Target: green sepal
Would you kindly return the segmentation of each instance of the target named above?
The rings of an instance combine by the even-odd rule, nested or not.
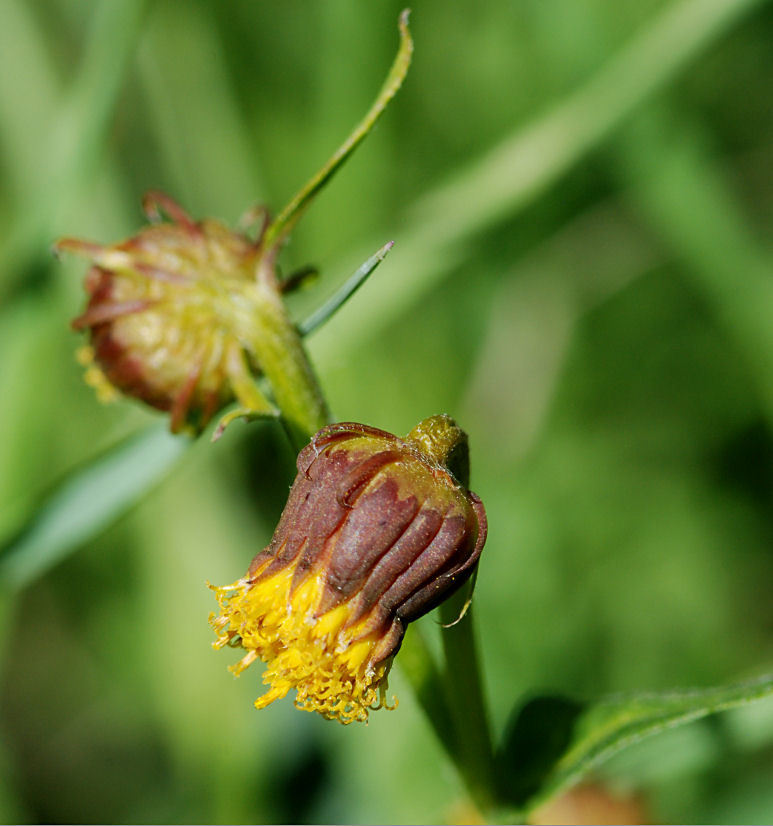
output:
[[[212,435],[211,440],[213,443],[219,440],[222,436],[226,428],[235,420],[241,418],[246,422],[279,418],[281,414],[278,410],[267,402],[268,408],[259,410],[243,407],[238,407],[223,415],[220,419]]]

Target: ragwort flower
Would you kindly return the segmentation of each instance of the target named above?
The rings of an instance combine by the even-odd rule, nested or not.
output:
[[[486,516],[481,500],[459,482],[447,468],[454,452],[466,453],[466,436],[448,416],[435,416],[423,422],[404,439],[363,424],[343,423],[322,428],[297,457],[298,472],[272,542],[255,557],[245,576],[228,586],[214,588],[221,612],[209,620],[218,635],[215,647],[238,646],[246,652],[238,664],[230,668],[238,675],[259,658],[268,663],[262,681],[270,688],[254,703],[259,709],[296,689],[296,706],[345,723],[368,720],[368,710],[386,706],[386,678],[408,623],[434,608],[468,579],[477,563],[486,538]]]

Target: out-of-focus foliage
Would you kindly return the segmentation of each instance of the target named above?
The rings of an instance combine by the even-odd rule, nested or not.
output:
[[[611,692],[720,684],[768,671],[773,663],[773,253],[770,242],[773,221],[773,7],[741,0],[489,0],[418,0],[412,5],[416,58],[406,85],[380,125],[296,229],[282,266],[319,265],[323,277],[290,305],[300,320],[384,241],[397,243],[371,282],[308,343],[336,416],[404,433],[420,417],[443,411],[455,415],[472,437],[472,486],[486,502],[491,531],[477,583],[476,606],[495,731],[501,733],[516,699],[552,692],[589,699]],[[278,208],[321,163],[367,107],[394,53],[399,3],[349,0],[190,0],[4,0],[0,40],[0,540],[10,537],[62,475],[156,418],[128,401],[101,408],[81,381],[68,320],[81,310],[81,265],[49,260],[50,241],[64,233],[110,241],[136,231],[142,192],[164,188],[191,212],[233,221],[256,201]],[[298,712],[288,701],[256,713],[251,676],[236,682],[209,649],[211,596],[203,583],[231,581],[268,540],[287,493],[293,458],[278,425],[234,425],[215,447],[200,441],[140,506],[3,605],[0,782],[0,819],[29,821],[312,822],[419,822],[466,817],[461,791],[398,670],[392,682],[401,708],[346,729]],[[652,738],[603,767],[600,782],[638,795],[651,821],[768,822],[773,818],[773,705],[767,701]]]

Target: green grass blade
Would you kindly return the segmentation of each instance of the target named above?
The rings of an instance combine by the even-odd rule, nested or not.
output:
[[[682,263],[691,282],[706,300],[718,322],[729,333],[754,376],[769,421],[773,421],[773,326],[770,321],[773,304],[773,283],[770,276],[773,260],[770,248],[749,226],[743,206],[727,180],[721,161],[713,156],[708,135],[700,124],[686,120],[674,112],[645,112],[623,133],[619,148],[623,180],[631,189],[631,199],[649,223]]]
[[[416,206],[425,220],[452,237],[489,225],[545,189],[603,139],[637,107],[684,70],[689,63],[744,15],[760,4],[763,0],[681,0],[668,6],[620,52],[614,56],[583,86],[541,117],[502,142],[476,163]]]
[[[138,75],[147,107],[147,126],[166,177],[161,184],[197,218],[200,208],[206,216],[229,215],[235,208],[242,210],[265,197],[263,167],[256,153],[247,118],[238,98],[233,77],[224,58],[227,49],[221,41],[213,7],[185,4],[156,4],[148,18],[138,56]]]
[[[29,4],[19,0],[5,0],[3,8],[3,24],[0,28],[0,146],[7,161],[4,165],[4,189],[23,194],[27,189],[39,186],[40,145],[43,131],[58,103],[59,84],[54,65]],[[17,66],[24,66],[24,83],[19,82]]]
[[[20,533],[0,549],[0,589],[17,590],[27,585],[62,559],[70,552],[108,526],[124,513],[167,473],[191,443],[187,438],[170,436],[165,423],[147,430],[121,444],[66,478],[36,512]]]

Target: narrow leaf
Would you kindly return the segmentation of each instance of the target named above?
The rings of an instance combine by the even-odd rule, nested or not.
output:
[[[145,493],[167,473],[191,443],[187,438],[170,436],[165,423],[131,438],[85,467],[74,471],[42,505],[21,532],[0,548],[0,589],[17,590],[30,583],[84,542],[108,526],[139,500]]]
[[[584,704],[557,697],[540,697],[532,700],[520,709],[506,737],[499,756],[501,794],[512,804],[529,810],[579,780],[590,771],[624,748],[672,727],[685,724],[709,715],[773,695],[773,676],[769,675],[754,681],[705,689],[615,696],[593,703]]]
[[[360,266],[356,271],[330,298],[305,320],[298,325],[299,334],[303,337],[307,336],[327,321],[362,285],[384,259],[395,243],[391,241],[382,247],[371,257]]]
[[[267,230],[264,241],[266,249],[276,246],[289,234],[313,198],[350,156],[371,130],[401,86],[409,68],[413,50],[413,43],[408,26],[409,10],[404,10],[399,17],[400,44],[398,52],[382,88],[370,109],[344,142],[322,168],[309,180],[280,213]]]

